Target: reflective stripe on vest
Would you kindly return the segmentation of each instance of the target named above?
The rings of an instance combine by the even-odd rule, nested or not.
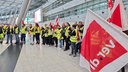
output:
[[[81,30],[85,29],[84,28],[84,26],[79,29]],[[80,33],[80,36],[83,36],[83,33]]]
[[[66,28],[65,36],[69,36],[69,32],[68,31],[70,27],[69,26],[67,27]]]
[[[75,30],[76,34],[75,36],[71,36],[70,39],[71,42],[77,42],[78,41],[77,38],[78,38],[77,35],[77,29],[76,29],[71,32],[74,32]]]
[[[15,28],[15,34],[18,34],[18,28],[19,27]]]
[[[52,32],[49,28],[48,32],[48,36],[52,35]]]
[[[26,26],[25,26],[21,28],[21,34],[26,34],[27,33],[26,28]]]

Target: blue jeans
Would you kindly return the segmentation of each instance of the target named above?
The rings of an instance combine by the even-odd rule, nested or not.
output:
[[[17,44],[19,41],[19,35],[17,34],[15,34],[16,42]]]
[[[7,44],[9,41],[10,38],[10,43],[12,43],[12,34],[7,34]]]
[[[61,49],[63,46],[63,40],[59,40],[59,45]]]

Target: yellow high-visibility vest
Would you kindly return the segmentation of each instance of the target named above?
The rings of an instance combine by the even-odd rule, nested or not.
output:
[[[26,34],[27,33],[26,28],[26,26],[23,27],[22,26],[20,32],[21,30],[21,34]]]
[[[70,27],[69,26],[65,28],[65,36],[69,36],[69,32],[68,31]]]
[[[70,39],[71,42],[77,42],[78,40],[77,41],[78,38],[77,33],[77,29],[75,29],[71,32],[74,32],[75,30],[76,34],[75,36],[71,36]]]

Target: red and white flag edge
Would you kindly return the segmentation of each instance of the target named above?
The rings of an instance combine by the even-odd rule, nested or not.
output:
[[[94,20],[98,21],[96,22],[102,22],[97,24],[99,24],[117,41],[125,48],[126,48],[127,52],[128,50],[128,43],[127,45],[128,41],[128,39],[127,41],[128,36],[123,33],[119,30],[109,24],[107,21],[100,17],[96,14],[90,10],[89,11],[88,9],[87,14],[85,22],[84,29],[83,37],[84,37],[88,28],[90,23]],[[119,57],[119,58],[105,66],[106,67],[102,67],[104,68],[99,71],[101,72],[114,72],[119,71],[119,69],[128,63],[128,53],[125,53],[125,54]],[[80,54],[80,66],[85,68],[89,70],[90,72],[90,65],[88,61],[81,55],[83,54]],[[118,65],[112,67],[111,65],[114,65],[115,63],[119,63],[119,61],[124,61]],[[114,69],[110,70],[110,68],[111,67]],[[105,23],[107,24],[102,24]],[[89,18],[90,17],[92,18]],[[110,28],[112,29],[109,29]],[[108,71],[109,70],[111,71]]]

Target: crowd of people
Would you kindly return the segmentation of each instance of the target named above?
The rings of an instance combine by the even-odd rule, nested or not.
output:
[[[26,36],[28,32],[29,37],[30,45],[38,44],[42,43],[44,45],[53,46],[57,47],[61,49],[63,48],[65,52],[71,48],[71,53],[68,55],[75,57],[78,55],[76,54],[80,52],[81,41],[81,37],[82,39],[83,33],[84,25],[82,21],[80,21],[77,23],[78,22],[74,23],[71,27],[70,24],[67,22],[63,23],[62,26],[58,25],[54,26],[54,27],[50,25],[44,24],[46,25],[41,27],[37,24],[39,23],[35,23],[35,25],[34,27],[31,23],[29,26],[27,26],[24,24],[23,23],[21,28],[20,28],[16,25],[2,25],[1,23],[0,28],[0,43],[2,44],[5,37],[5,36],[7,37],[6,42],[7,45],[10,42],[12,45],[13,36],[15,36],[15,40],[16,40],[15,44],[19,44],[20,43],[25,44],[26,42]]]

